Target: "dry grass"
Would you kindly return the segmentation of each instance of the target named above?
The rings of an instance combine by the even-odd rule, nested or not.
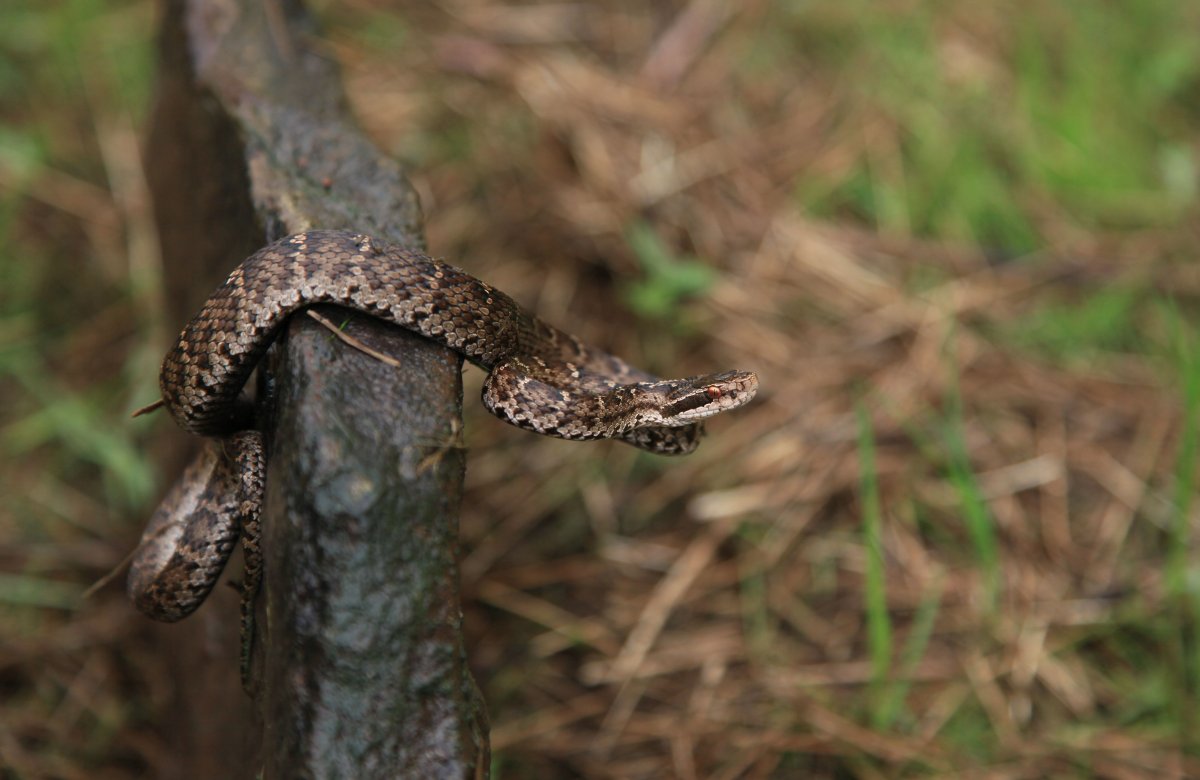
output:
[[[813,179],[836,180],[864,162],[884,172],[903,168],[906,126],[885,103],[859,91],[854,62],[835,68],[804,50],[774,51],[789,15],[764,2],[617,3],[521,5],[474,0],[397,11],[371,0],[325,8],[330,53],[342,61],[356,112],[380,146],[409,161],[425,207],[430,247],[580,335],[668,376],[737,367],[758,371],[762,389],[754,405],[712,423],[706,443],[689,459],[661,460],[618,445],[586,446],[531,437],[468,407],[468,493],[464,503],[462,568],[473,664],[492,711],[496,777],[692,778],[857,777],[1200,777],[1191,585],[1195,421],[1185,412],[1193,370],[1184,321],[1199,282],[1192,266],[1200,238],[1185,219],[1134,228],[1086,218],[1032,186],[1016,193],[1039,237],[1034,257],[998,256],[993,247],[840,206],[818,219],[797,194]],[[137,622],[114,600],[65,619],[52,619],[0,651],[0,688],[23,692],[0,722],[0,752],[20,777],[93,776],[80,767],[154,766],[158,743],[136,715],[121,714],[111,756],[88,754],[77,733],[52,729],[65,715],[162,702],[155,664],[125,636]],[[1016,33],[1002,16],[943,13],[935,42],[949,78],[980,81],[1000,107],[1021,87],[1009,66]],[[129,512],[107,503],[97,528],[66,530],[53,543],[55,571],[80,581],[121,556],[121,544],[95,541]],[[1129,290],[1136,302],[1110,318],[1144,340],[1054,348],[1047,329],[1070,326],[1113,290]],[[114,220],[131,216],[116,194],[66,187],[58,195],[97,199]],[[107,501],[93,474],[63,500],[94,508]],[[11,488],[24,469],[60,469],[48,450],[4,477]],[[9,544],[2,555],[27,573],[38,552]],[[124,334],[127,308],[89,315]],[[106,244],[92,231],[74,241],[97,257]],[[1156,290],[1175,294],[1182,312],[1157,304]],[[39,747],[58,738],[77,747],[55,753]],[[126,355],[131,345],[111,336],[101,344]],[[906,13],[905,3],[884,3],[880,15]]]

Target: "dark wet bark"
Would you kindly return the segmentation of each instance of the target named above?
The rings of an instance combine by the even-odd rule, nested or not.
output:
[[[257,606],[251,701],[237,681],[237,593],[220,587],[193,618],[161,629],[163,652],[172,655],[179,691],[164,731],[175,743],[180,777],[404,777],[484,777],[488,764],[486,712],[465,665],[455,555],[463,454],[457,443],[462,399],[458,357],[442,347],[378,321],[327,308],[326,316],[403,365],[397,369],[344,344],[305,315],[293,319],[268,361],[271,408],[263,417],[270,458],[264,526],[265,582]],[[168,0],[164,6],[159,94],[151,122],[147,161],[164,255],[173,333],[239,259],[272,239],[313,227],[351,229],[418,248],[423,246],[418,201],[398,166],[369,145],[350,120],[335,67],[311,48],[311,23],[298,4],[273,0]]]

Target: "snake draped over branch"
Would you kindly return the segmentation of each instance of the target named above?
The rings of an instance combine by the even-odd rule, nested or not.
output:
[[[262,566],[256,539],[265,472],[262,435],[250,429],[238,394],[289,315],[314,304],[337,304],[400,325],[450,348],[489,372],[483,386],[482,404],[503,420],[536,433],[568,439],[616,439],[658,454],[687,454],[698,446],[704,418],[742,406],[755,396],[758,378],[752,372],[734,371],[662,381],[536,318],[501,292],[458,269],[411,250],[346,231],[312,231],[285,238],[258,251],[236,268],[185,328],[163,362],[160,376],[161,400],[181,428],[212,439],[155,510],[132,561],[127,589],[137,608],[154,619],[174,622],[195,610],[211,590],[239,538],[246,548],[245,593],[252,598]]]

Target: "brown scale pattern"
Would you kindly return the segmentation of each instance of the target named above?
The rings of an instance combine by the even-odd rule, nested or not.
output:
[[[159,621],[172,622],[189,615],[208,596],[245,526],[256,527],[261,507],[265,468],[261,434],[245,430],[224,439],[210,439],[153,513],[132,560],[126,588],[137,609]],[[261,568],[256,539],[248,536],[246,588],[255,589]]]
[[[162,395],[175,420],[185,429],[201,435],[223,435],[237,429],[237,395],[286,317],[303,307],[324,302],[347,306],[413,330],[451,348],[490,372],[483,403],[504,420],[538,433],[572,439],[617,438],[662,454],[686,454],[697,446],[702,430],[699,422],[671,420],[663,413],[681,392],[695,395],[716,384],[723,388],[709,415],[739,405],[752,395],[757,380],[740,372],[664,382],[535,318],[502,293],[458,269],[404,248],[380,243],[367,236],[341,231],[315,231],[286,238],[257,252],[236,269],[185,328],[164,361],[160,378]]]
[[[455,268],[401,247],[382,244],[367,236],[339,231],[315,231],[286,238],[257,252],[234,271],[185,328],[163,362],[160,380],[163,400],[177,423],[190,432],[215,437],[157,509],[134,556],[127,588],[139,610],[159,620],[178,620],[199,606],[216,581],[240,533],[246,553],[243,623],[245,627],[261,567],[256,528],[262,497],[264,466],[260,434],[243,428],[237,395],[287,317],[302,307],[323,303],[340,304],[406,327],[455,350],[490,372],[483,389],[484,406],[506,421],[541,434],[570,439],[616,438],[658,454],[685,454],[695,449],[703,432],[699,419],[743,405],[753,397],[758,383],[753,373],[735,371],[664,382],[531,316],[501,292]]]

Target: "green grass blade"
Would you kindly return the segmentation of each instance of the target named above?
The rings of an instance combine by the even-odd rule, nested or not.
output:
[[[917,669],[932,636],[944,589],[944,578],[939,571],[918,606],[910,632],[901,654],[898,672],[886,691],[876,701],[876,706],[872,714],[872,725],[877,729],[882,730],[891,728],[899,715]]]
[[[1179,678],[1172,687],[1182,743],[1195,750],[1200,744],[1200,598],[1192,571],[1191,509],[1194,504],[1198,435],[1200,420],[1200,361],[1196,357],[1187,323],[1172,303],[1167,303],[1166,310],[1171,342],[1171,355],[1174,368],[1182,382],[1184,417],[1174,468],[1174,484],[1168,533],[1165,577],[1179,634],[1175,663]]]
[[[1197,424],[1200,413],[1200,362],[1196,359],[1186,330],[1187,326],[1173,305],[1167,307],[1167,318],[1171,332],[1172,361],[1183,383],[1184,420],[1174,472],[1175,476],[1167,567],[1167,584],[1173,595],[1182,596],[1188,592],[1189,534],[1189,517],[1195,491],[1195,475],[1197,455]]]
[[[952,364],[947,393],[948,408],[943,425],[943,440],[946,446],[948,477],[959,500],[964,524],[983,577],[985,603],[989,610],[994,610],[998,600],[1000,581],[999,550],[994,523],[971,465],[964,434],[964,413],[958,378],[957,367]]]
[[[867,622],[867,637],[871,667],[872,702],[887,683],[892,653],[892,630],[887,602],[885,564],[881,534],[882,514],[875,459],[874,434],[869,415],[861,401],[857,405],[858,429],[858,451],[860,466],[860,500],[862,508],[863,538],[866,555],[864,596]]]

